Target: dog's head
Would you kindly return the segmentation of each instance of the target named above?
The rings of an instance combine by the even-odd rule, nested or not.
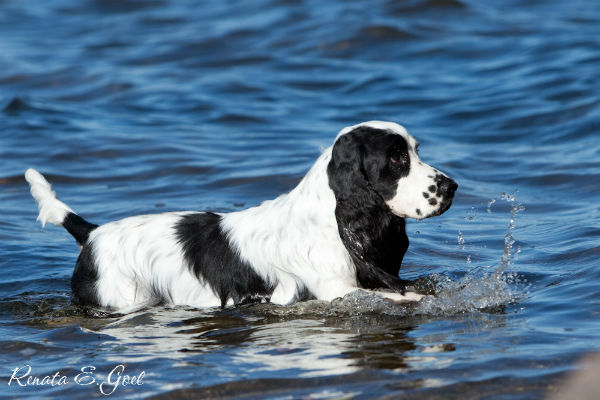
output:
[[[404,217],[420,219],[441,214],[450,207],[457,185],[453,180],[420,160],[417,151],[418,143],[403,127],[395,123],[371,121],[343,129],[338,135],[331,151],[331,158],[327,167],[328,183],[336,199],[335,216],[341,241],[354,262],[358,284],[364,288],[384,288],[403,291],[404,284],[397,276],[408,245]]]
[[[421,161],[418,154],[418,142],[401,126],[392,122],[371,121],[343,129],[338,135],[332,149],[332,157],[327,169],[329,184],[335,195],[337,201],[348,201],[355,197],[358,203],[367,192],[374,202],[379,197],[393,214],[400,217],[421,219],[442,214],[449,208],[458,185],[445,174]]]

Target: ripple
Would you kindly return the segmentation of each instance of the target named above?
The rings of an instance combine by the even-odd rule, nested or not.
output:
[[[14,97],[3,109],[3,111],[7,113],[16,113],[25,110],[30,109],[30,107],[26,102],[21,99],[17,97]]]
[[[0,2],[1,65],[0,78],[0,268],[0,333],[16,343],[2,342],[12,362],[32,362],[44,371],[82,368],[79,362],[108,368],[113,363],[132,363],[152,376],[141,389],[129,388],[114,397],[172,395],[216,394],[305,397],[482,397],[544,397],[556,374],[573,367],[575,359],[598,343],[599,165],[598,33],[599,10],[595,2],[580,0],[554,2],[437,0],[342,2],[254,0],[234,4],[219,2],[61,0],[53,2]],[[461,186],[451,209],[441,217],[406,223],[411,244],[400,274],[428,297],[417,304],[397,304],[361,291],[331,302],[314,301],[282,307],[271,304],[221,310],[151,308],[133,316],[116,316],[70,304],[69,280],[78,252],[68,233],[53,227],[42,231],[35,220],[36,210],[21,173],[31,165],[46,173],[61,197],[97,222],[140,213],[176,209],[236,210],[273,198],[294,186],[342,127],[373,118],[402,122],[420,142],[423,159],[455,178]],[[63,390],[33,388],[9,393],[11,397],[89,397],[90,393],[73,386]],[[496,195],[515,191],[527,208],[515,218],[516,199]]]
[[[370,39],[381,40],[399,40],[416,39],[418,36],[412,32],[403,30],[393,26],[383,25],[374,25],[372,26],[368,26],[361,28],[359,32],[359,36],[367,35]]]

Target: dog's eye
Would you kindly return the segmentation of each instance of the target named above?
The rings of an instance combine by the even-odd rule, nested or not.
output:
[[[415,152],[418,153],[420,144],[418,142],[415,147]]]
[[[406,157],[403,155],[399,154],[397,155],[392,155],[389,160],[391,164],[396,165],[402,165],[406,163]]]
[[[392,165],[399,166],[397,165],[402,166],[408,162],[408,155],[405,150],[398,146],[393,146],[390,150],[388,154],[389,163]]]

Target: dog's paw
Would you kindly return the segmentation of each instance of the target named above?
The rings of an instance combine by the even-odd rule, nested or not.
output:
[[[425,296],[414,292],[408,292],[408,291],[403,294],[399,293],[383,292],[378,292],[385,298],[391,299],[396,302],[417,302],[421,300]]]

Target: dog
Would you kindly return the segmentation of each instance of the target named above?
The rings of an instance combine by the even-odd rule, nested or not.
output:
[[[442,214],[450,207],[458,185],[445,174],[421,161],[418,155],[418,142],[400,125],[390,122],[370,121],[341,129],[332,146],[324,151],[298,185],[288,193],[254,207],[231,213],[184,211],[130,217],[99,226],[86,221],[58,199],[45,178],[33,169],[27,169],[25,176],[39,209],[38,221],[64,227],[77,241],[81,249],[71,281],[73,300],[77,304],[99,306],[116,310],[134,310],[158,304],[202,307],[222,307],[261,302],[268,302],[284,305],[309,299],[332,300],[357,290],[371,291],[396,302],[419,301],[423,295],[405,290],[408,282],[399,278],[399,270],[409,243],[405,230],[405,218],[422,219]]]

